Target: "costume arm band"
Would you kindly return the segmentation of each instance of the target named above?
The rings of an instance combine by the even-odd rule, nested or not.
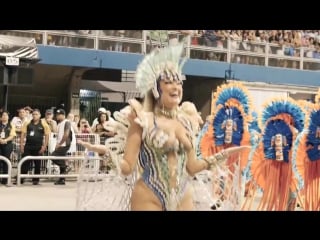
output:
[[[207,167],[206,170],[211,170],[215,167],[215,163],[212,157],[210,157],[206,159],[202,159],[207,163]]]
[[[207,170],[211,170],[218,164],[226,160],[228,156],[227,155],[223,150],[222,151],[217,153],[213,155],[203,159],[208,165]]]

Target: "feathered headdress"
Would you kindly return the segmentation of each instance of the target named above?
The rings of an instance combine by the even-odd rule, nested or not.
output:
[[[225,144],[225,128],[222,127],[227,119],[231,119],[236,126],[236,131],[234,128],[232,139],[232,143],[236,145],[242,145],[241,142],[243,140],[243,134],[247,124],[250,120],[251,104],[251,100],[250,95],[245,87],[240,83],[234,82],[236,83],[231,83],[225,84],[217,88],[217,90],[214,95],[214,98],[212,102],[213,126],[214,130],[215,141],[215,145],[219,146]]]
[[[212,113],[220,104],[223,105],[242,105],[243,108],[246,115],[249,115],[251,106],[250,95],[247,89],[240,83],[238,83],[234,82],[236,83],[231,83],[225,84],[217,88],[217,90],[214,94],[214,98],[212,102]]]
[[[198,152],[198,156],[206,157],[215,154],[223,149],[233,146],[244,146],[250,144],[250,135],[247,129],[248,122],[250,119],[251,107],[250,102],[250,95],[244,86],[240,83],[227,83],[218,88],[214,95],[214,99],[212,101],[212,111],[207,123],[202,130],[198,139],[198,143],[197,145],[200,149],[201,154]],[[240,168],[242,171],[245,165],[246,167],[247,152],[241,152]]]
[[[272,117],[275,118],[279,118],[283,119],[287,124],[291,124],[300,132],[303,130],[305,121],[305,111],[291,98],[287,98],[282,97],[278,98],[275,98],[265,104],[264,105],[264,111],[262,112],[260,125],[261,129],[265,129],[266,124]],[[279,117],[279,115],[283,116]]]
[[[301,108],[305,110],[307,114],[311,114],[310,113],[314,108],[315,105],[313,105],[315,104],[307,100],[298,100],[297,102]]]
[[[283,210],[288,209],[289,196],[288,191],[290,188],[291,193],[295,192],[300,180],[292,172],[292,153],[295,146],[295,141],[299,132],[304,129],[305,119],[306,115],[304,111],[292,98],[281,97],[267,100],[269,101],[263,105],[260,122],[260,126],[262,131],[262,135],[257,145],[252,150],[249,157],[247,172],[250,178],[252,178],[254,184],[251,186],[256,186],[264,192],[259,202],[257,210]],[[252,187],[253,193],[253,196],[255,191]]]
[[[318,211],[320,208],[319,202],[320,196],[319,186],[320,182],[320,172],[317,170],[320,169],[320,110],[320,105],[314,105],[310,112],[306,117],[305,129],[298,136],[295,142],[295,147],[293,153],[292,163],[293,171],[295,177],[298,181],[296,193],[304,194],[303,202],[303,206],[305,210],[309,210]],[[302,189],[304,189],[303,192],[298,192]]]
[[[177,80],[181,80],[182,68],[186,60],[180,62],[180,58],[183,50],[183,44],[179,44],[177,45],[153,50],[150,54],[146,55],[140,64],[138,65],[136,73],[136,86],[143,96],[152,88],[155,98],[159,98],[159,94],[157,88],[157,81],[164,79]]]

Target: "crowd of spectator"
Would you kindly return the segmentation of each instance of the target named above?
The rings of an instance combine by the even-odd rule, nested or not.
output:
[[[320,30],[197,30],[193,32],[191,43],[193,45],[200,45],[214,47],[220,49],[227,49],[227,40],[230,40],[231,50],[248,51],[265,54],[267,50],[269,54],[277,55],[277,57],[281,56],[300,57],[301,53],[300,49],[303,48],[303,57],[308,58],[320,59]],[[264,64],[264,58],[234,55],[232,57],[231,61],[240,63],[262,65]],[[226,53],[214,54],[210,52],[200,58],[212,60],[226,61]],[[299,68],[298,61],[284,61],[277,59],[275,66]],[[269,43],[269,48],[265,48],[265,43]],[[308,64],[304,67],[308,70]],[[291,63],[291,67],[287,65]]]
[[[218,47],[223,47],[223,41],[228,39],[241,42],[262,43],[271,43],[275,44],[292,46],[294,48],[304,47],[313,49],[319,46],[320,40],[320,30],[196,30],[193,33],[192,45],[198,45],[196,44]]]
[[[294,49],[298,48],[303,47],[310,50],[319,48],[320,38],[320,30],[195,30],[192,36],[192,45],[202,45],[211,46],[219,48],[226,48],[225,44],[226,44],[225,40],[229,39],[234,41],[231,47],[235,49],[237,48],[235,42],[239,42],[254,43],[266,43],[277,44],[281,46],[291,47]],[[299,52],[289,51],[284,51],[284,55],[294,56],[298,56]],[[247,45],[243,45],[239,46],[240,50],[249,50]],[[305,57],[320,57],[309,54]]]
[[[41,131],[41,127],[36,129],[35,126],[27,127],[28,126],[41,118],[42,124],[44,128],[48,128],[49,134],[53,133],[52,138],[49,139],[49,143],[41,145],[42,140],[38,139],[39,144],[39,148],[46,146],[46,152],[40,152],[40,154],[53,155],[59,144],[54,141],[59,132],[59,124],[61,121],[59,117],[59,111],[65,114],[65,110],[59,109],[54,112],[54,108],[47,109],[42,117],[40,110],[36,108],[32,109],[29,105],[18,109],[14,117],[7,111],[2,108],[0,110],[0,156],[3,156],[7,158],[11,161],[13,166],[16,166],[22,157],[27,145],[28,137],[38,137],[42,139],[44,133]],[[102,107],[97,110],[97,116],[91,123],[85,118],[71,112],[66,115],[66,119],[70,124],[73,133],[77,134],[75,138],[78,138],[90,140],[89,135],[95,135],[99,138],[100,144],[104,144],[106,139],[115,135],[117,133],[108,130],[107,123],[110,121],[114,121],[111,116],[111,112]],[[80,155],[84,154],[84,149],[79,145],[75,143],[73,148],[71,144],[68,148],[68,155]],[[4,174],[8,172],[7,165],[2,161],[0,161],[0,174]],[[40,174],[40,165],[38,165],[39,161],[35,161],[34,167],[30,165],[30,170],[35,169],[36,174]],[[25,174],[28,172],[29,164],[23,164],[22,173]],[[34,185],[39,185],[39,179],[31,179]],[[7,180],[5,178],[0,179],[0,183],[7,184]],[[64,180],[59,179],[58,183],[65,185]],[[67,166],[68,171],[70,171],[72,167]],[[24,179],[22,179],[20,184],[24,184]],[[106,167],[104,164],[100,167]],[[29,132],[25,132],[27,128]],[[50,140],[52,145],[50,148]],[[46,141],[43,138],[43,143]],[[22,140],[21,136],[24,136]],[[38,148],[36,152],[38,154]]]
[[[188,36],[191,36],[190,58],[220,61],[227,61],[227,57],[228,41],[230,44],[230,49],[234,51],[231,55],[230,62],[235,63],[262,65],[266,65],[265,58],[267,52],[269,55],[267,66],[274,66],[301,69],[298,57],[304,57],[303,69],[318,70],[319,68],[318,63],[313,63],[311,59],[320,59],[320,30],[145,30],[146,41],[146,54],[155,47],[165,43],[173,44],[183,40]],[[99,50],[139,53],[144,53],[142,41],[144,35],[142,30],[53,30],[47,32],[47,40],[46,44],[50,45],[94,49],[97,45]],[[35,37],[38,44],[42,42],[43,38],[42,34],[23,31],[9,31],[1,30],[0,34],[4,34],[20,36]],[[197,48],[192,48],[195,46],[203,46],[214,47],[216,50],[205,50]],[[130,41],[119,41],[119,38],[130,38]],[[99,36],[99,41],[95,43],[96,36]],[[254,53],[254,55],[245,53],[246,52]],[[287,58],[281,59],[282,55]],[[132,39],[136,39],[135,43]],[[287,57],[290,57],[289,61]]]

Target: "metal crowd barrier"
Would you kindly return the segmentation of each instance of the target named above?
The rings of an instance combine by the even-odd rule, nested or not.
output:
[[[71,147],[67,155],[72,156],[68,160],[67,166],[68,165],[72,168],[72,172],[77,173],[78,173],[81,167],[83,161],[79,161],[74,157],[85,156],[85,148],[81,145],[77,143],[76,144],[76,145]],[[100,144],[100,136],[97,134],[87,134],[77,133],[79,134],[75,134],[76,138],[76,140],[80,140],[89,142],[92,144]],[[56,133],[51,133],[49,138],[48,149],[48,155],[51,155],[55,148],[56,144]],[[46,164],[46,173],[52,174],[57,171],[54,169],[55,165],[52,164],[51,160],[48,160]],[[99,168],[99,163],[97,163],[97,168]]]
[[[73,156],[68,158],[68,164],[72,169],[72,173],[77,173],[81,167],[82,161],[77,160],[75,157],[81,156],[85,156],[85,148],[77,143],[76,147],[69,152],[67,156]],[[16,169],[21,158],[20,147],[20,135],[17,135],[13,141],[13,149],[12,153],[10,157],[12,168]],[[57,166],[52,163],[51,160],[42,160],[40,168],[41,174],[54,174],[56,175],[60,173],[57,170]],[[100,144],[100,138],[98,134],[75,134],[77,140],[79,139],[90,142],[92,144]],[[49,139],[48,146],[48,150],[43,154],[49,157],[54,150],[56,145],[56,133],[51,133]],[[31,172],[33,168],[32,167],[28,170]],[[98,163],[97,168],[100,167]],[[46,159],[43,156],[42,159]]]
[[[70,178],[77,178],[79,175],[79,173],[71,174],[58,174],[60,175],[50,173],[44,174],[21,174],[21,167],[24,162],[30,160],[34,160],[38,161],[45,160],[68,160],[73,159],[79,161],[90,160],[94,161],[94,162],[93,166],[98,166],[97,165],[97,163],[103,158],[97,157],[89,157],[91,158],[85,157],[65,156],[29,156],[22,158],[19,162],[17,168],[17,186],[20,186],[20,182],[21,178],[55,178],[59,177]],[[94,170],[93,174],[97,174],[97,170],[96,167],[95,168],[95,172]]]
[[[51,159],[61,159],[56,156],[50,156],[54,150],[56,145],[56,133],[51,133],[49,139],[48,148],[44,155],[45,156],[35,156],[37,157],[28,156],[28,160],[33,159],[31,160],[38,159],[41,161],[40,168],[40,175],[33,175],[32,173],[33,167],[30,167],[29,172],[27,175],[28,178],[33,176],[38,177],[55,177],[59,176],[59,170],[58,166],[52,163]],[[73,175],[69,174],[66,176],[71,177],[78,176],[79,171],[82,165],[85,154],[85,148],[79,144],[76,144],[75,148],[71,149],[67,156],[60,157],[62,159],[66,159],[66,164],[72,169],[71,172]],[[20,146],[20,135],[17,135],[13,141],[13,150],[9,162],[10,166],[8,175],[0,175],[1,178],[3,176],[9,179],[8,184],[12,183],[11,182],[11,178],[15,176],[16,172],[19,176],[21,169],[21,161],[18,161],[21,159]],[[81,140],[90,142],[92,144],[100,144],[100,138],[98,134],[76,134],[76,140],[81,139]],[[94,169],[99,171],[100,165],[100,161],[94,161]],[[14,176],[12,176],[12,169],[16,170],[14,172]],[[17,182],[20,184],[20,181]],[[10,175],[10,177],[7,176]]]
[[[12,165],[10,161],[10,160],[3,156],[0,156],[0,161],[4,161],[7,164],[8,168],[8,173],[6,174],[0,174],[0,178],[5,178],[9,179],[7,181],[7,185],[11,185],[11,177],[12,169]]]
[[[17,134],[14,138],[12,142],[13,142],[13,150],[11,154],[10,158],[12,165],[13,168],[16,168],[18,164],[18,162],[21,157],[20,148],[20,144],[21,134]]]

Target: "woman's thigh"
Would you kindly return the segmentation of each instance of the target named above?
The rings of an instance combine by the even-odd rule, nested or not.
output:
[[[162,205],[159,199],[158,198],[146,184],[145,184],[142,179],[138,180],[133,190],[131,198],[131,210],[134,211],[161,211],[163,210]]]

